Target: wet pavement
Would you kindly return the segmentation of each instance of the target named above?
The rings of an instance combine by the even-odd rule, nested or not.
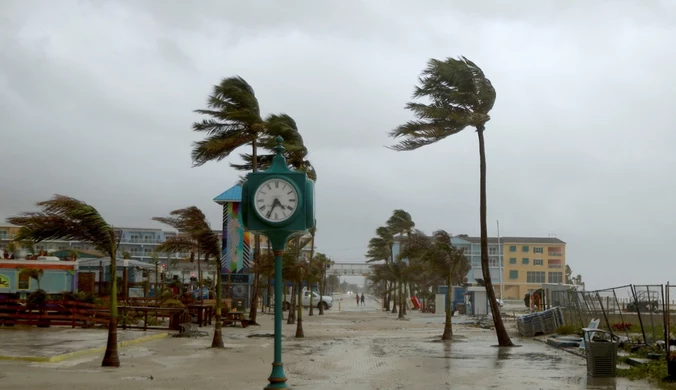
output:
[[[340,312],[329,310],[325,316],[304,316],[305,339],[294,338],[296,325],[284,325],[284,363],[289,385],[295,389],[333,390],[404,389],[651,389],[651,385],[643,381],[631,382],[624,379],[591,380],[587,378],[584,359],[532,340],[513,338],[520,348],[496,348],[494,331],[459,325],[454,326],[455,338],[454,342],[440,342],[443,327],[432,314],[410,313],[406,321],[397,320],[395,314],[385,313],[375,304]],[[2,385],[15,390],[32,390],[38,388],[78,390],[101,389],[161,389],[168,390],[208,388],[261,389],[266,385],[272,362],[272,338],[247,336],[270,334],[272,329],[272,315],[260,315],[261,327],[224,328],[225,350],[210,350],[211,336],[195,339],[167,338],[121,349],[120,357],[122,365],[119,369],[103,369],[99,367],[102,354],[87,355],[56,363],[40,363],[0,361],[0,375]],[[71,335],[79,340],[86,337]]]
[[[107,329],[53,328],[1,327],[0,332],[0,360],[21,360],[44,361],[53,360],[64,355],[84,352],[105,347],[107,339]],[[167,332],[128,330],[118,330],[118,342],[123,346],[161,337],[166,336]]]

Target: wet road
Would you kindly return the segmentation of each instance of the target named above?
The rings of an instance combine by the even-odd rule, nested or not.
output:
[[[335,306],[323,316],[304,316],[305,339],[294,338],[296,325],[284,325],[284,366],[289,385],[295,389],[331,390],[404,389],[480,389],[600,389],[651,389],[650,384],[617,379],[591,381],[587,379],[585,363],[583,359],[535,341],[514,339],[522,347],[506,349],[491,347],[495,342],[494,331],[455,325],[455,340],[447,344],[439,341],[443,326],[438,316],[410,312],[406,320],[398,320],[395,314],[381,312],[379,302],[368,298],[364,307],[358,307],[355,301],[343,299],[344,311],[338,312]],[[0,361],[0,375],[2,387],[14,390],[29,390],[45,388],[70,390],[143,389],[171,390],[204,388],[261,389],[266,385],[272,362],[272,339],[265,336],[272,331],[272,316],[260,315],[261,327],[224,328],[225,350],[210,349],[211,337],[193,339],[169,338],[120,349],[121,366],[118,370],[100,368],[101,353],[81,357],[58,363],[36,363]]]

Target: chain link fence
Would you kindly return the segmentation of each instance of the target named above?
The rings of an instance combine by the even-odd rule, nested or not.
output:
[[[546,306],[551,307],[561,307],[566,324],[581,328],[588,327],[591,321],[595,319],[599,320],[598,328],[605,329],[631,343],[648,344],[654,344],[661,340],[665,340],[668,321],[670,322],[672,329],[676,330],[676,286],[652,285],[628,285],[592,291],[578,291],[574,290],[560,291],[549,291]]]

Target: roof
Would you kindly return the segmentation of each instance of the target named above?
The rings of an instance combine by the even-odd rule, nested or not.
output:
[[[75,249],[66,249],[62,250],[54,251],[54,255],[58,257],[65,257],[70,256],[71,252],[76,252],[79,258],[100,258],[104,256],[104,255],[98,252],[94,251]]]
[[[155,266],[152,264],[136,260],[128,259],[117,259],[117,267],[137,268],[148,269],[154,269]],[[79,267],[98,267],[101,265],[108,267],[110,266],[110,256],[105,258],[89,259],[84,259],[78,260]]]
[[[235,185],[229,189],[219,195],[213,199],[216,203],[221,204],[232,202],[241,202],[242,194],[242,187],[239,185]]]
[[[500,237],[499,241],[504,244],[509,243],[539,244],[566,244],[565,242],[557,238],[553,237]],[[480,243],[481,237],[476,237],[461,235],[458,236],[458,238],[474,243]],[[494,244],[498,243],[498,237],[488,237],[488,243]]]

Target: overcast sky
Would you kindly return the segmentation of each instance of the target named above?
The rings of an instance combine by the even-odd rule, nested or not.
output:
[[[225,161],[191,169],[191,142],[201,138],[190,129],[213,86],[224,77],[240,75],[254,87],[264,114],[284,112],[296,119],[317,171],[318,248],[337,261],[363,261],[368,241],[396,207],[409,211],[422,231],[444,229],[454,234],[479,235],[479,161],[476,134],[469,130],[413,153],[388,151],[388,131],[412,117],[403,107],[428,59],[464,55],[479,64],[497,89],[497,100],[487,127],[488,210],[490,235],[496,235],[495,220],[500,220],[501,236],[555,236],[567,242],[567,263],[594,289],[630,283],[667,283],[676,256],[672,246],[676,212],[676,135],[672,111],[676,95],[676,2],[670,1],[425,1],[240,1],[208,0],[50,1],[4,0],[0,2],[0,140],[2,147],[0,219],[12,216],[59,192],[94,204],[109,222],[121,226],[157,227],[150,219],[193,204],[205,210],[213,226],[219,226],[221,209],[211,199],[236,183],[238,176]]]

